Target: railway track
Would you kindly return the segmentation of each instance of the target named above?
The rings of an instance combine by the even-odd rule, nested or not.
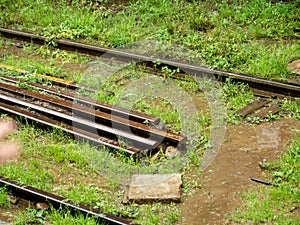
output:
[[[50,204],[55,210],[61,209],[69,211],[73,214],[79,213],[85,216],[89,217],[93,217],[98,223],[110,225],[138,225],[135,223],[115,216],[110,214],[103,213],[98,210],[92,208],[82,204],[78,204],[71,201],[60,196],[40,190],[36,188],[17,183],[17,182],[4,177],[0,176],[0,187],[4,187],[14,196],[22,199],[27,201],[32,204],[40,203],[45,204]]]
[[[60,39],[55,40],[56,45],[55,47],[63,50],[74,51],[95,56],[100,56],[105,54],[105,57],[109,57],[128,62],[140,62],[145,63],[148,67],[153,68],[156,61],[160,61],[159,69],[165,66],[175,69],[179,68],[181,72],[191,74],[191,76],[205,77],[214,77],[220,81],[224,81],[229,78],[234,82],[240,82],[247,83],[250,87],[254,89],[255,93],[260,96],[281,96],[300,97],[300,85],[296,83],[282,82],[274,81],[248,75],[222,71],[214,70],[201,66],[177,62],[135,54],[119,50],[106,48],[87,44]],[[40,45],[44,45],[48,41],[48,37],[37,35],[30,33],[13,30],[2,28],[0,28],[0,33],[3,37],[32,43]]]

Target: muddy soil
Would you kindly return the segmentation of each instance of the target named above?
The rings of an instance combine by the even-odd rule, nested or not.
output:
[[[241,193],[258,186],[259,184],[249,181],[250,177],[266,180],[270,179],[269,174],[260,168],[258,163],[265,160],[268,162],[278,159],[285,150],[288,141],[293,139],[300,130],[300,121],[288,118],[283,118],[278,120],[253,126],[250,126],[245,123],[237,126],[229,125],[227,126],[225,138],[221,149],[213,163],[204,171],[201,186],[193,195],[186,197],[180,205],[180,209],[182,213],[180,221],[176,224],[184,225],[223,224],[232,224],[226,220],[225,215],[229,215],[233,213],[235,209],[239,208],[242,203],[240,196]]]

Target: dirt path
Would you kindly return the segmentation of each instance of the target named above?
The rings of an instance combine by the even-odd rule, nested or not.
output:
[[[231,214],[233,210],[241,205],[240,193],[258,185],[250,181],[249,178],[253,177],[268,180],[267,174],[259,167],[258,162],[266,161],[271,161],[279,157],[284,150],[287,141],[293,139],[300,130],[300,121],[292,119],[282,119],[254,126],[243,124],[236,126],[228,125],[223,145],[218,155],[212,164],[205,170],[203,175],[202,188],[198,190],[195,194],[184,199],[181,207],[182,217],[178,224],[182,225],[223,224],[231,224],[224,219],[225,214]]]

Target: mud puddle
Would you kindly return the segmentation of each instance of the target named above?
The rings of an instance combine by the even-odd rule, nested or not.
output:
[[[201,188],[197,190],[194,194],[185,198],[180,206],[181,213],[181,219],[177,224],[183,225],[222,224],[231,224],[225,219],[225,215],[229,215],[233,213],[234,209],[240,207],[242,203],[239,194],[259,185],[248,180],[252,177],[264,180],[269,180],[270,178],[267,173],[261,170],[258,163],[264,161],[273,161],[279,158],[286,148],[287,142],[295,138],[300,129],[300,121],[294,119],[282,118],[282,119],[254,126],[250,126],[246,124],[236,125],[227,125],[225,138],[221,149],[213,163],[203,172],[203,177],[201,183]]]

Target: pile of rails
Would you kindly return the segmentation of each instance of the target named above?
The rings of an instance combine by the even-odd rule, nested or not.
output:
[[[102,145],[115,150],[121,150],[132,155],[137,155],[163,147],[173,146],[181,149],[185,149],[185,137],[156,127],[160,122],[159,118],[154,117],[137,112],[95,101],[86,97],[79,97],[76,93],[77,86],[57,81],[55,81],[55,86],[50,87],[37,83],[24,82],[13,77],[0,76],[0,112],[19,117],[26,118],[26,120],[36,122],[40,125],[50,127],[58,128],[80,140],[85,140],[97,146]],[[26,83],[26,88],[19,87],[19,83]]]

